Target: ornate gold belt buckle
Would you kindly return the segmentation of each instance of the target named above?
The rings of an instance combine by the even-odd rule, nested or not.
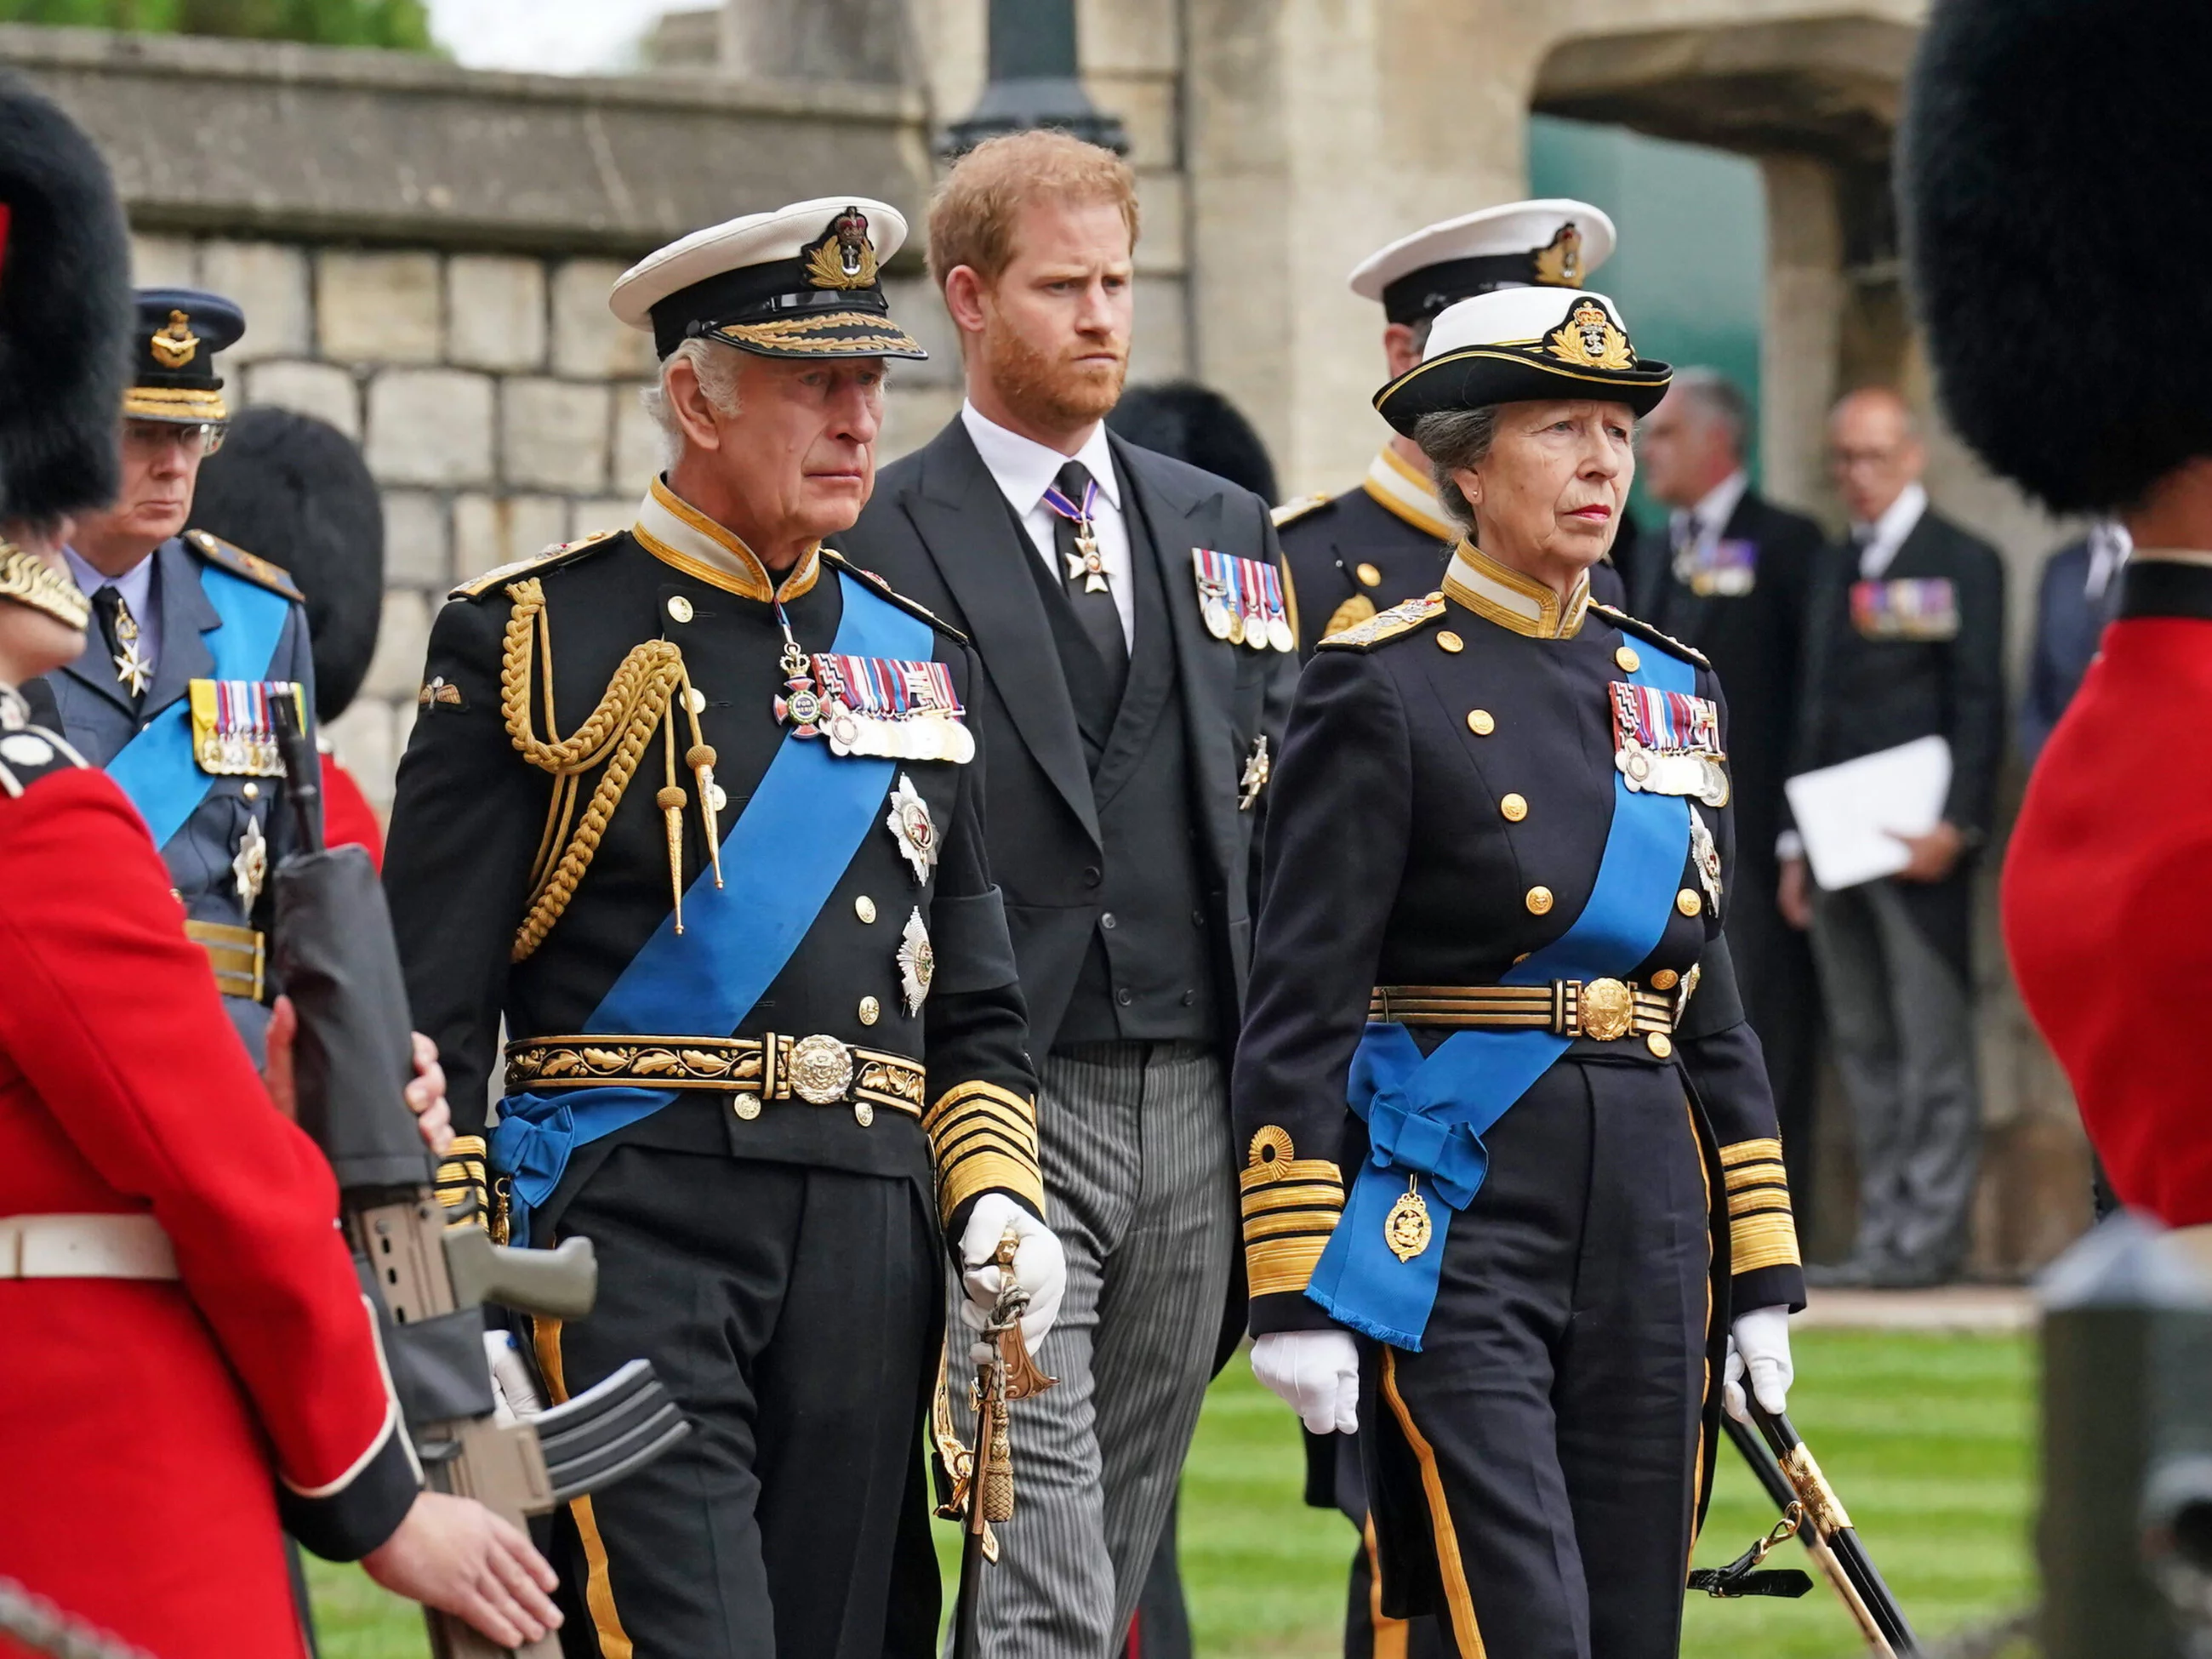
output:
[[[1577,1020],[1584,1035],[1600,1042],[1615,1041],[1630,1032],[1633,1018],[1633,998],[1629,986],[1619,980],[1607,977],[1585,982],[1580,988],[1577,999]]]
[[[821,1033],[799,1039],[791,1048],[787,1064],[788,1080],[793,1091],[806,1103],[822,1107],[841,1103],[851,1090],[855,1071],[853,1051],[842,1041]]]

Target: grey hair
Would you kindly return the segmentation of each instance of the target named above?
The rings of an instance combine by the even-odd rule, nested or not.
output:
[[[1717,369],[1705,367],[1690,367],[1674,372],[1672,388],[1722,426],[1728,434],[1732,452],[1740,461],[1745,454],[1750,428],[1751,411],[1748,398],[1736,383]]]
[[[726,344],[696,337],[684,340],[660,362],[658,383],[641,392],[643,406],[661,430],[664,465],[673,465],[682,454],[683,434],[667,392],[669,372],[679,362],[690,363],[708,404],[727,419],[739,411],[738,377],[742,368],[742,353]]]
[[[1417,417],[1412,437],[1430,463],[1432,480],[1444,515],[1462,533],[1471,537],[1475,530],[1473,511],[1452,475],[1454,470],[1478,466],[1491,453],[1499,425],[1500,405],[1490,404],[1474,408],[1433,412]]]

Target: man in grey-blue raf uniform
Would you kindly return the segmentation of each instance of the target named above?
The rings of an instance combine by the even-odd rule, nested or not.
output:
[[[95,614],[83,655],[46,680],[55,723],[92,763],[103,766],[132,799],[161,845],[192,939],[207,951],[233,1020],[258,1063],[275,991],[264,972],[270,871],[292,848],[296,832],[270,723],[273,706],[289,699],[312,737],[314,700],[309,634],[302,598],[282,568],[201,531],[185,532],[201,460],[219,447],[229,417],[216,357],[245,332],[240,308],[216,295],[186,289],[141,289],[132,340],[137,370],[123,410],[123,489],[110,510],[78,519],[66,558]]]

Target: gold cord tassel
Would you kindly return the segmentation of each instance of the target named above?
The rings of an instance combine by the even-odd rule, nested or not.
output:
[[[682,907],[683,887],[682,867],[683,811],[689,800],[685,790],[672,783],[658,792],[656,801],[665,815],[674,912],[674,932],[680,936],[684,931]]]
[[[715,885],[719,890],[723,884],[720,855],[719,819],[714,799],[714,768],[718,758],[714,748],[698,740],[696,717],[693,717],[694,741],[686,754],[686,763],[692,769],[700,796],[702,816],[706,831]]]
[[[1010,1413],[1002,1394],[987,1402],[985,1408],[986,1430],[981,1474],[981,1497],[985,1520],[994,1522],[1007,1522],[1014,1515],[1014,1490],[1009,1430]]]

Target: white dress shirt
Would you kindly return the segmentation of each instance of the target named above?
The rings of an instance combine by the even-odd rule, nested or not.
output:
[[[1929,499],[1923,487],[1917,482],[1908,484],[1892,504],[1870,526],[1854,521],[1850,528],[1853,540],[1858,543],[1870,528],[1871,537],[1861,543],[1858,573],[1863,580],[1880,580],[1928,507]]]
[[[1102,422],[1076,454],[1070,457],[996,424],[963,399],[960,416],[984,465],[1020,521],[1056,583],[1066,584],[1066,566],[1055,548],[1054,529],[1057,516],[1042,503],[1060,470],[1072,459],[1084,464],[1098,486],[1092,525],[1109,587],[1120,619],[1125,641],[1133,646],[1133,602],[1131,545],[1106,428]]]
[[[1740,468],[1715,486],[1690,509],[1673,509],[1669,520],[1670,543],[1680,553],[1694,551],[1701,563],[1724,532],[1748,486],[1747,474]],[[1694,539],[1686,539],[1692,522],[1696,527]]]
[[[154,585],[157,561],[151,552],[124,575],[111,578],[99,572],[70,547],[62,550],[72,578],[88,599],[103,586],[116,586],[139,630],[139,653],[150,675],[159,664],[161,643],[161,621]],[[90,626],[94,640],[103,644],[96,617]]]

